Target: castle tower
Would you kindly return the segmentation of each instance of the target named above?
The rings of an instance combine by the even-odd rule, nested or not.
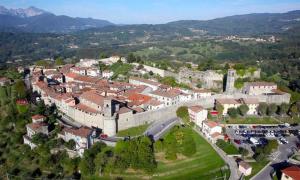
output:
[[[234,88],[235,81],[236,71],[233,69],[229,69],[227,74],[226,85],[225,92],[229,94],[232,94],[235,90],[235,86]]]
[[[104,133],[108,135],[108,136],[112,136],[116,135],[116,130],[117,126],[116,121],[116,116],[113,111],[113,107],[112,100],[110,99],[104,99],[104,104],[103,108],[104,114],[103,120],[104,124],[103,129]]]

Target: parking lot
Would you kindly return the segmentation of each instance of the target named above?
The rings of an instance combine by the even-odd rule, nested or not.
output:
[[[276,139],[279,144],[286,144],[290,141],[288,137],[293,136],[299,136],[300,134],[300,126],[297,124],[293,124],[291,125],[287,124],[283,124],[281,125],[276,125],[271,126],[263,125],[256,126],[258,125],[241,125],[227,126],[226,128],[226,132],[228,136],[236,147],[242,147],[246,149],[250,152],[254,149],[252,148],[258,146],[263,146],[267,144],[268,140],[275,139]]]

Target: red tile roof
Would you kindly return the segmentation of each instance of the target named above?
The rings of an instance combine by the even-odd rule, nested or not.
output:
[[[37,115],[33,115],[32,118],[32,119],[36,120],[40,119],[45,118],[45,116],[38,114]]]
[[[163,103],[157,100],[153,99],[150,100],[150,101],[145,104],[147,104],[153,106],[158,106],[162,104],[163,104]]]
[[[272,92],[277,94],[281,95],[285,94],[285,92],[281,91],[278,89],[273,89]]]
[[[222,135],[221,133],[216,132],[212,134],[211,135],[212,138],[216,138]]]
[[[204,121],[205,124],[211,128],[213,128],[219,125],[217,122],[211,121]]]
[[[197,93],[210,93],[212,92],[206,89],[194,89],[193,91]]]
[[[92,129],[91,129],[87,127],[83,126],[84,127],[76,128],[70,128],[66,127],[62,130],[65,132],[78,136],[86,138],[92,133]]]
[[[126,107],[124,107],[120,108],[121,109],[117,112],[120,114],[131,112],[132,110]]]
[[[43,122],[39,122],[41,123],[31,123],[26,125],[31,129],[35,131],[41,128],[42,127],[48,126],[48,124]]]
[[[82,93],[82,95],[80,95],[80,99],[81,98],[96,104],[99,105],[103,105],[104,101],[104,96],[100,95],[96,90],[90,90],[92,91],[87,91]]]
[[[251,168],[251,167],[248,163],[244,161],[240,161],[239,164],[240,167],[241,165],[244,169],[248,170],[247,169]]]
[[[221,104],[239,104],[241,103],[236,100],[231,98],[225,98],[223,99],[216,99],[217,102]]]
[[[75,108],[79,110],[83,111],[87,113],[101,113],[99,111],[95,109],[85,105],[81,103],[80,103],[76,105],[75,104]]]
[[[249,86],[276,86],[276,84],[271,82],[250,82],[246,84]]]
[[[80,76],[78,74],[71,72],[68,73],[64,76],[68,77],[73,78],[73,79],[77,77],[78,76]]]
[[[149,101],[150,99],[151,101],[151,97],[149,96],[137,93],[130,93],[128,94],[128,98],[130,101],[137,102],[138,102],[142,104]]]
[[[153,81],[150,80],[137,77],[130,77],[130,79],[138,81],[151,85],[156,86],[160,86],[161,84],[161,83]]]
[[[295,180],[299,180],[300,178],[300,168],[298,166],[294,165],[295,166],[291,166],[282,170],[281,169],[282,173],[283,173],[292,178]]]
[[[190,106],[189,109],[195,112],[199,112],[203,110],[203,107],[199,105],[195,105],[197,106]]]
[[[259,100],[256,98],[242,98],[239,100],[245,104],[259,104]]]
[[[170,98],[173,98],[178,96],[182,93],[177,90],[173,89],[172,90],[166,91],[157,90],[152,92],[152,94],[159,96]]]

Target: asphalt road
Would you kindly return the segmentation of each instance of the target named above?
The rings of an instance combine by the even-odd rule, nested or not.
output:
[[[287,137],[287,139],[289,142],[288,144],[284,144],[279,146],[278,151],[272,154],[272,159],[273,159],[269,165],[265,167],[265,168],[252,178],[250,179],[253,180],[272,180],[271,174],[274,172],[274,168],[271,166],[273,166],[279,163],[287,161],[289,157],[293,154],[293,149],[297,148],[296,147],[296,141],[298,140],[297,137]]]
[[[180,122],[179,118],[174,118],[163,121],[159,121],[155,122],[146,130],[144,134],[148,136],[152,136],[155,141],[162,137],[167,131]]]
[[[200,131],[201,130],[195,129],[195,131],[207,141],[219,155],[228,165],[230,169],[230,175],[229,180],[236,180],[240,179],[240,175],[241,176],[238,170],[237,163],[236,163],[234,158],[227,156],[226,153],[214,144],[208,140],[206,138]]]

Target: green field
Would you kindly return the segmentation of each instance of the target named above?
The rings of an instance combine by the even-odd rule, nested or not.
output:
[[[142,135],[146,130],[149,126],[149,124],[144,124],[146,125],[142,125],[140,126],[134,127],[124,130],[118,132],[117,135],[118,136],[122,137],[129,136],[135,136]]]
[[[280,124],[280,121],[277,120],[271,117],[261,117],[263,118],[257,117],[248,117],[242,118],[244,117],[233,118],[229,118],[228,116],[224,122],[227,124]]]
[[[238,150],[235,146],[228,142],[226,142],[223,140],[218,140],[216,144],[219,148],[223,150],[226,154],[231,155],[239,154]]]
[[[219,156],[209,144],[204,139],[191,129],[190,128],[190,132],[195,139],[197,151],[194,155],[188,158],[186,157],[181,157],[174,161],[166,161],[160,154],[156,154],[156,158],[158,162],[158,166],[153,175],[148,175],[144,174],[135,172],[129,172],[119,175],[127,179],[139,179],[143,178],[156,179],[214,179],[217,177],[224,177],[225,172],[227,177],[229,177],[230,172],[228,169],[224,170],[221,170],[222,167],[227,168],[224,161]]]
[[[268,161],[262,161],[258,162],[252,162],[248,163],[252,166],[252,172],[250,176],[245,177],[246,180],[250,179],[252,177],[256,174],[262,169],[270,162]]]

